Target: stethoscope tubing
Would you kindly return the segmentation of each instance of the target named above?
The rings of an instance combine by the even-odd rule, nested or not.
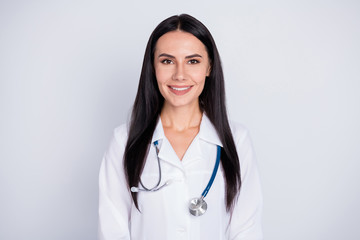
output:
[[[218,144],[217,146],[217,156],[213,172],[211,177],[206,187],[202,193],[201,195],[201,199],[205,198],[209,191],[217,174],[218,169],[220,161],[221,149],[221,148]]]
[[[162,179],[161,172],[161,167],[160,160],[158,156],[159,150],[158,146],[158,142],[157,139],[154,143],[156,150],[158,166],[159,178],[157,183],[153,188],[149,188],[145,187],[140,178],[140,185],[141,185],[143,189],[137,189],[141,191],[145,191],[154,192],[159,190],[165,186],[169,184],[166,183],[162,185],[163,186],[157,187],[159,186]]]

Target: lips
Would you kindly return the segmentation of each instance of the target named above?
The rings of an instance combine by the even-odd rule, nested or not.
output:
[[[173,86],[168,86],[171,92],[177,95],[183,95],[190,91],[192,87],[193,86],[177,86],[171,85]]]

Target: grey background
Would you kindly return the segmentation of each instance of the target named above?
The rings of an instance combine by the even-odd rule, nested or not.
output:
[[[360,239],[360,190],[359,185],[360,143],[360,3],[356,1],[261,1],[225,1],[220,4],[215,1],[53,1],[2,1],[0,8],[0,239],[13,240],[61,240],[96,239],[97,227],[97,179],[101,158],[108,145],[114,128],[127,120],[136,91],[143,55],[148,37],[156,25],[168,16],[185,12],[194,15],[210,29],[217,43],[222,58],[226,81],[227,100],[230,118],[246,125],[252,134],[260,167],[264,196],[264,235],[269,240],[299,240]]]

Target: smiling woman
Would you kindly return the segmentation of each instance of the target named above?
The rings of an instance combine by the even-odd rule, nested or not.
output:
[[[219,55],[214,40],[206,27],[196,19],[186,14],[167,18],[157,26],[150,37],[146,48],[140,80],[130,122],[115,129],[113,139],[102,163],[99,180],[99,238],[103,240],[128,239],[217,239],[262,239],[261,219],[262,205],[262,197],[257,167],[249,134],[241,124],[229,123],[225,103],[224,79]]]
[[[210,74],[210,65],[206,49],[203,43],[192,34],[178,30],[166,33],[157,41],[155,53],[154,65],[158,86],[161,93],[165,100],[164,107],[167,108],[171,106],[176,107],[199,107],[198,99],[204,87],[205,79]]]

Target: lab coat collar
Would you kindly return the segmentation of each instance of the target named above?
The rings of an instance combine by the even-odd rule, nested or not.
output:
[[[177,156],[170,143],[166,137],[165,136],[162,123],[160,118],[159,116],[158,121],[156,127],[154,131],[151,143],[153,144],[156,141],[158,141],[159,147],[159,151],[158,155],[159,159],[160,159],[173,165],[178,168],[183,170],[183,167],[181,162],[179,161]]]
[[[152,144],[156,141],[161,140],[165,138],[165,136],[161,120],[160,115],[158,118],[158,121],[153,134],[151,142]]]
[[[205,141],[216,145],[223,146],[221,141],[219,137],[215,128],[208,117],[207,117],[206,113],[203,113],[202,121],[201,121],[199,133],[198,134],[199,138]]]
[[[214,127],[208,118],[204,112],[201,120],[199,133],[195,137],[193,141],[187,150],[181,162],[167,139],[165,136],[161,120],[161,118],[159,117],[156,128],[155,128],[152,139],[152,145],[155,141],[159,141],[159,146],[160,150],[158,154],[159,158],[178,168],[183,170],[186,165],[194,163],[199,160],[203,158],[203,154],[200,145],[200,141],[205,141],[212,144],[222,146],[221,142]]]
[[[200,129],[198,135],[199,138],[205,141],[216,145],[223,146],[220,140],[215,128],[208,117],[207,117],[206,113],[203,113],[202,119],[200,125]],[[165,136],[161,120],[160,116],[153,134],[152,141],[150,142],[154,143],[157,140],[162,140],[166,137]]]

